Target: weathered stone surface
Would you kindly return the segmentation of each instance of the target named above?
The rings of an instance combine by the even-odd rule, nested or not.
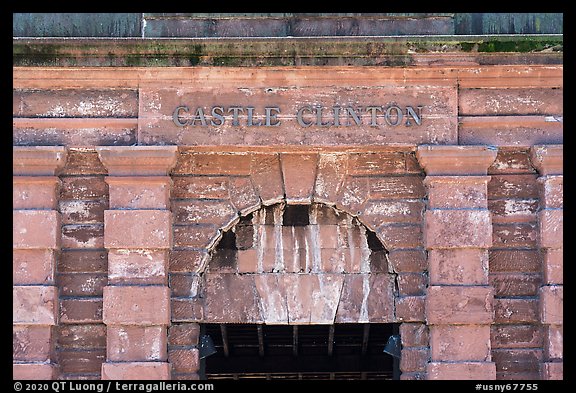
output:
[[[551,286],[544,286],[540,288],[540,316],[542,323],[549,324],[563,324],[563,285],[555,285]]]
[[[13,324],[36,325],[56,325],[58,322],[58,289],[54,286],[37,286],[13,286]]]
[[[168,325],[170,322],[170,291],[168,287],[162,286],[108,286],[104,288],[103,299],[104,303],[103,316],[104,323],[110,326],[119,325]]]
[[[43,325],[13,325],[13,361],[41,362],[45,362],[49,361],[54,347],[54,342],[52,339],[52,327]]]
[[[155,176],[167,175],[168,173],[176,163],[177,146],[132,146],[128,147],[120,146],[100,146],[96,147],[99,157],[111,176]]]
[[[204,318],[206,323],[259,323],[262,319],[259,302],[255,295],[256,291],[255,277],[252,275],[219,274],[205,273],[205,287],[204,291],[205,305]]]
[[[170,248],[172,237],[171,212],[163,210],[106,210],[104,218],[104,246],[107,248]]]
[[[427,379],[432,380],[496,380],[496,367],[495,363],[491,362],[429,362],[426,367]]]
[[[429,286],[426,298],[426,314],[427,322],[432,325],[439,324],[488,324],[492,323],[494,317],[493,294],[493,288],[486,286]]]
[[[430,285],[484,285],[488,284],[488,250],[477,248],[455,248],[453,249],[432,249],[428,251],[428,266],[430,281]]]
[[[55,249],[60,247],[60,213],[54,210],[13,210],[13,249]]]
[[[486,146],[453,146],[431,145],[420,145],[416,152],[416,156],[428,176],[435,175],[486,175],[487,168],[493,163],[496,157],[497,151],[494,147]]]
[[[428,207],[431,209],[456,208],[465,209],[487,209],[487,184],[490,179],[488,176],[427,176],[424,180],[428,193]]]
[[[113,249],[108,251],[108,281],[111,285],[134,284],[166,284],[168,275],[168,250],[162,250],[146,249]]]
[[[107,329],[106,341],[107,361],[112,362],[151,361],[166,361],[168,356],[167,353],[167,334],[165,326],[108,326]]]
[[[57,175],[64,166],[66,161],[67,155],[66,147],[58,146],[13,146],[13,175],[26,176],[50,176]]]
[[[348,160],[348,155],[343,153],[324,154],[320,152],[317,167],[317,173],[316,177],[313,197],[314,201],[330,204],[334,204],[335,202],[346,173]]]
[[[54,250],[48,249],[15,249],[12,254],[13,276],[13,285],[24,284],[22,285],[35,284],[53,284],[56,262],[55,254]]]
[[[57,201],[58,197],[57,193],[59,182],[59,178],[54,176],[13,176],[13,209],[55,209],[59,203]]]
[[[347,274],[344,280],[336,317],[336,323],[390,323],[394,321],[394,276],[387,274]]]
[[[542,145],[535,145],[530,148],[530,160],[532,164],[538,171],[541,176],[554,175],[563,175],[563,145],[547,144]]]
[[[439,361],[454,361],[458,362],[467,361],[489,361],[491,357],[490,332],[490,325],[430,325],[430,338],[431,358],[432,362]]]
[[[155,176],[151,177],[143,176],[124,176],[120,177],[114,176],[108,176],[105,181],[109,186],[109,209],[167,209],[169,204],[171,181],[169,177],[161,176]]]
[[[492,246],[491,217],[489,210],[429,210],[424,213],[424,220],[425,224],[424,237],[425,244],[427,248],[459,248],[466,247],[487,248]]]
[[[14,380],[54,380],[58,373],[58,368],[55,364],[43,363],[13,363],[12,376]]]
[[[102,380],[166,380],[170,379],[170,364],[167,362],[121,362],[115,363],[107,362],[102,364]]]
[[[311,201],[316,177],[318,158],[318,154],[302,154],[282,153],[280,157],[281,164],[287,203],[300,204],[309,204]]]

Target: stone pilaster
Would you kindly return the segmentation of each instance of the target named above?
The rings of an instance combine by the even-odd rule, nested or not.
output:
[[[172,241],[172,223],[169,196],[172,181],[168,175],[176,160],[177,147],[173,146],[98,147],[97,151],[102,162],[108,171],[107,182],[109,186],[110,210],[105,210],[104,223],[104,244],[108,251],[108,285],[103,290],[103,320],[107,327],[107,360],[102,366],[102,379],[170,379],[171,371],[167,353],[168,329],[170,322],[170,290],[168,286],[168,256]]]
[[[58,290],[55,284],[55,271],[61,237],[60,214],[57,209],[59,178],[56,176],[65,163],[66,153],[65,147],[13,147],[13,379],[55,379],[58,375],[58,369],[54,356],[54,327],[58,322]]]
[[[417,158],[427,174],[425,181],[428,193],[428,207],[424,219],[424,243],[428,251],[429,285],[426,300],[426,319],[429,326],[431,358],[427,366],[427,379],[496,379],[495,363],[491,361],[490,326],[493,321],[493,289],[488,282],[488,249],[492,243],[492,230],[491,217],[487,207],[487,169],[496,158],[496,150],[486,146],[420,146],[417,151]]]
[[[538,213],[539,235],[539,245],[544,259],[543,270],[543,284],[539,290],[540,302],[540,320],[544,327],[543,360],[540,371],[541,379],[563,379],[563,145],[538,145],[531,148],[530,157],[533,165],[538,171],[540,175],[538,179],[540,187],[540,209]]]

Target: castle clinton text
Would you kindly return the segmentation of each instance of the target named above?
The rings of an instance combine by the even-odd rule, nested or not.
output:
[[[401,106],[394,104],[387,105],[349,106],[335,106],[327,107],[315,104],[300,106],[294,115],[299,126],[304,127],[316,126],[325,127],[347,127],[357,125],[367,125],[375,127],[418,126],[422,125],[422,112],[423,106]],[[259,126],[272,127],[280,126],[283,116],[280,106],[265,106],[262,111],[258,111],[252,106],[213,106],[209,108],[199,107],[192,109],[184,104],[175,108],[172,115],[173,121],[177,127],[196,126],[221,126],[228,122],[235,126],[241,126],[255,127]]]

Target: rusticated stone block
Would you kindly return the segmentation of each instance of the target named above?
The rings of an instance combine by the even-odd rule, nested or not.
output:
[[[430,209],[454,208],[479,209],[487,209],[487,184],[490,179],[490,176],[427,176],[424,180],[428,193],[428,201]]]
[[[335,316],[335,323],[390,323],[394,321],[394,280],[392,275],[386,274],[376,274],[349,274],[345,275],[341,294],[338,295],[339,299]]]
[[[543,342],[543,327],[541,326],[526,324],[514,324],[507,325],[497,324],[491,326],[491,345],[493,349],[498,348],[520,348],[541,347]]]
[[[424,323],[401,323],[399,329],[403,347],[422,347],[429,346],[429,327]]]
[[[317,164],[319,159],[317,154],[309,154],[281,153],[280,158],[287,204],[310,203],[312,196],[316,178]]]
[[[13,251],[13,285],[44,284],[54,284],[55,260],[54,250],[48,249],[17,249]]]
[[[422,372],[426,370],[426,365],[430,358],[430,351],[428,347],[420,348],[413,348],[409,347],[402,349],[400,361],[400,369],[403,373],[406,372]]]
[[[564,356],[563,345],[563,325],[546,325],[544,328],[545,332],[543,350],[544,348],[544,358],[548,360],[556,360],[554,361],[562,360]]]
[[[433,325],[438,324],[488,324],[492,323],[494,314],[493,307],[493,288],[484,286],[429,286],[426,298],[426,318],[429,324]]]
[[[171,212],[160,210],[139,210],[135,211],[127,210],[106,210],[104,218],[104,244],[106,248],[169,248],[171,245],[172,234],[171,217]]]
[[[336,207],[353,215],[357,215],[361,213],[368,198],[369,188],[368,177],[354,177],[349,175],[345,177],[344,181],[336,198]]]
[[[429,210],[425,212],[424,242],[427,248],[455,248],[470,247],[487,248],[492,245],[491,216],[489,210]]]
[[[60,322],[63,324],[87,324],[102,323],[103,302],[102,298],[71,298],[67,299],[60,299]]]
[[[169,209],[169,204],[171,180],[166,176],[108,176],[105,181],[109,186],[109,203],[110,209]]]
[[[543,266],[544,282],[546,284],[563,284],[563,249],[544,249],[544,262]]]
[[[284,187],[280,162],[278,154],[266,153],[254,153],[251,158],[250,167],[251,178],[254,186],[261,200],[264,205],[269,205],[280,202],[284,199]]]
[[[313,199],[318,202],[330,204],[334,204],[346,174],[348,159],[348,155],[340,153],[332,153],[330,154],[320,153],[317,166],[317,173],[315,183]]]
[[[51,338],[52,334],[52,327],[44,325],[13,325],[13,361],[44,362],[49,361],[55,344]]]
[[[104,288],[103,299],[104,303],[103,316],[103,322],[109,326],[120,325],[170,325],[170,288],[163,286],[108,286]]]
[[[170,364],[166,362],[126,362],[112,363],[108,362],[102,364],[102,380],[166,380],[170,379]]]
[[[249,176],[245,176],[243,177],[230,177],[229,184],[229,193],[230,201],[234,207],[241,215],[245,215],[260,208],[260,199],[254,188]]]
[[[157,284],[161,285],[167,282],[168,250],[134,249],[111,249],[108,254],[108,283],[112,285],[123,284]]]
[[[172,366],[172,371],[176,373],[194,373],[198,371],[200,367],[199,350],[196,348],[188,348],[186,349],[173,349],[169,350],[168,354],[169,360]]]
[[[58,372],[58,368],[55,364],[43,363],[14,363],[13,366],[12,378],[15,380],[52,380],[56,379]]]
[[[13,249],[35,249],[39,248],[56,249],[60,247],[60,213],[54,210],[13,210]]]
[[[563,380],[563,362],[545,362],[541,364],[540,374],[541,380]]]
[[[495,363],[491,362],[429,362],[426,367],[427,375],[427,379],[432,380],[496,380],[496,367]]]
[[[50,176],[13,176],[13,209],[56,209],[58,202],[57,188],[59,183],[58,177]]]
[[[54,286],[13,286],[13,324],[38,325],[56,325],[58,322],[58,301],[58,289]]]
[[[196,199],[194,200],[172,201],[172,209],[174,216],[174,223],[179,224],[211,224],[221,228],[229,228],[238,219],[238,215],[234,207],[228,201],[216,200]]]
[[[548,209],[563,209],[563,175],[550,175],[538,178],[538,182],[540,187],[540,202],[543,208]]]
[[[544,286],[540,288],[540,317],[543,324],[554,324],[559,325],[563,324],[563,285],[555,285],[551,286]]]
[[[541,176],[554,175],[563,175],[563,145],[555,145],[551,144],[549,145],[535,145],[530,147],[530,160],[533,166],[537,169]]]
[[[521,298],[515,299],[503,298],[501,299],[494,299],[494,322],[498,324],[507,324],[530,323],[538,323],[539,319],[538,314],[538,300],[529,298]]]
[[[540,246],[546,248],[563,248],[563,209],[544,209],[538,213],[539,222]]]
[[[490,333],[490,325],[430,325],[430,339],[431,357],[432,361],[489,361],[491,356]]]
[[[200,331],[200,325],[196,323],[181,323],[177,324],[172,324],[168,329],[168,345],[173,346],[196,346],[198,343]]]
[[[488,285],[488,250],[477,248],[455,248],[453,249],[430,249],[428,255],[428,266],[430,281],[430,285],[459,285],[463,284],[470,285]]]
[[[205,273],[205,279],[204,296],[205,300],[204,317],[206,323],[256,323],[261,321],[261,315],[259,303],[259,299],[253,295],[257,292],[254,275],[245,275],[210,273]]]
[[[167,334],[165,326],[108,326],[106,337],[107,360],[112,362],[147,361],[163,361],[167,360]]]
[[[402,322],[421,322],[425,321],[425,304],[426,296],[402,296],[395,299],[396,303],[395,308],[395,312],[396,320]]]

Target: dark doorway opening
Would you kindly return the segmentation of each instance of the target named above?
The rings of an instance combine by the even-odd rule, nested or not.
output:
[[[251,324],[204,324],[202,331],[213,339],[217,352],[203,360],[201,378],[210,379],[315,379],[320,380],[337,379],[358,380],[367,379],[389,380],[399,378],[398,360],[383,352],[385,346],[390,336],[398,333],[398,324],[345,324],[323,325],[273,325]]]

